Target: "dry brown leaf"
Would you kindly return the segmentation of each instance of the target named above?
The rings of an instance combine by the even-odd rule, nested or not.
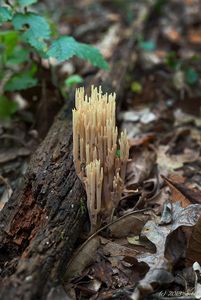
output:
[[[173,182],[164,176],[161,176],[170,189],[171,193],[171,199],[173,203],[178,201],[182,204],[181,205],[183,208],[186,207],[191,204],[191,203],[186,196],[181,193],[175,185],[174,182]]]
[[[182,208],[178,202],[172,205],[172,223],[168,225],[164,226],[159,226],[159,218],[155,218],[155,220],[151,220],[146,223],[142,231],[142,235],[146,236],[156,247],[156,253],[152,254],[150,253],[141,255],[137,255],[138,261],[142,261],[148,264],[150,268],[146,275],[138,284],[134,292],[131,297],[132,300],[140,299],[141,296],[154,292],[154,283],[161,284],[169,283],[173,281],[173,277],[170,272],[171,266],[170,261],[165,257],[165,253],[168,246],[167,239],[169,235],[175,232],[175,230],[182,226],[193,226],[196,222],[201,212],[201,205],[196,204],[183,208]]]
[[[135,235],[139,235],[145,223],[150,219],[153,214],[151,210],[143,210],[141,211],[134,212],[132,213],[124,216],[120,218],[115,222],[112,224],[108,226],[109,234],[109,236],[117,238],[126,237],[131,234]]]
[[[201,191],[196,189],[191,189],[187,187],[182,183],[178,182],[174,182],[171,180],[162,176],[165,181],[170,188],[173,193],[172,195],[173,201],[173,202],[178,201],[179,201],[183,204],[182,207],[186,207],[188,205],[192,203],[201,203]],[[171,187],[172,185],[172,189]]]
[[[201,264],[201,216],[200,216],[193,230],[193,232],[190,238],[189,243],[187,250],[186,259],[186,265],[191,267],[194,262],[199,262],[197,263]]]
[[[185,178],[181,175],[176,173],[171,173],[168,178],[170,180],[173,182],[180,183],[184,183],[185,182]]]
[[[100,238],[99,236],[95,236],[92,238],[90,238],[79,248],[78,249],[69,263],[67,267],[67,271],[65,275],[65,279],[66,281],[76,276],[81,275],[82,271],[89,265],[93,262],[94,262],[96,251],[100,244]]]
[[[139,251],[135,249],[129,248],[125,246],[118,244],[118,240],[114,242],[111,241],[107,239],[101,237],[101,243],[103,246],[103,251],[105,255],[110,256],[120,256],[135,257],[139,252]]]
[[[195,151],[190,149],[185,149],[185,153],[184,153],[177,155],[171,155],[168,153],[169,149],[169,146],[167,145],[162,145],[158,147],[157,152],[157,162],[161,173],[167,173],[173,172],[173,171],[182,167],[183,167],[183,164],[187,162],[192,162],[199,158],[199,151]]]
[[[137,138],[129,139],[129,143],[130,147],[137,146],[145,145],[146,146],[152,142],[156,139],[156,135],[152,133],[146,133],[148,134],[144,134],[143,136]]]
[[[188,39],[190,43],[195,44],[200,44],[201,42],[201,32],[198,28],[198,30],[192,29],[194,30],[189,30],[188,33]]]
[[[180,33],[173,28],[171,29],[166,32],[166,36],[168,37],[170,41],[175,42],[179,42],[181,41],[181,37]]]
[[[156,161],[156,154],[154,150],[148,147],[134,147],[130,149],[130,154],[131,160],[128,162],[127,167],[127,171],[125,183],[126,187],[134,188],[148,178],[151,172]]]
[[[103,283],[105,283],[107,286],[107,288],[110,288],[112,285],[113,280],[112,279],[113,272],[112,271],[112,267],[110,263],[106,261],[103,260],[103,261],[95,263],[93,266],[93,273],[94,277]]]

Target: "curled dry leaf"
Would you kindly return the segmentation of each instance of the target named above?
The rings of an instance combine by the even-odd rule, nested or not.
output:
[[[170,188],[172,195],[173,202],[180,201],[182,205],[182,207],[185,207],[192,203],[201,203],[201,191],[200,191],[196,189],[191,189],[187,187],[182,183],[175,182],[163,176],[162,177]]]
[[[151,220],[146,223],[142,231],[142,235],[146,236],[156,247],[156,253],[150,254],[137,255],[138,261],[142,261],[148,264],[150,268],[145,277],[140,281],[135,290],[131,298],[134,300],[140,299],[141,296],[148,294],[154,291],[154,283],[161,284],[165,284],[169,283],[173,281],[173,277],[170,272],[171,268],[170,262],[165,256],[166,249],[168,246],[168,241],[167,239],[171,233],[181,226],[193,226],[198,218],[201,211],[201,205],[196,204],[194,205],[190,205],[186,208],[182,208],[178,202],[172,205],[172,223],[168,225],[164,226],[159,226],[159,218],[155,218],[155,220]]]
[[[173,203],[178,201],[180,202],[182,207],[186,207],[191,204],[191,203],[185,195],[175,186],[174,182],[173,182],[164,176],[161,176],[170,189],[171,193],[171,199]]]
[[[148,178],[153,168],[156,161],[156,153],[151,148],[147,147],[132,147],[130,150],[130,156],[131,160],[128,162],[127,167],[127,171],[125,183],[126,187],[134,188]]]

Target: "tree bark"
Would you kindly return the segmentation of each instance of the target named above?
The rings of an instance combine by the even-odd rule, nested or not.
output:
[[[83,209],[82,203],[86,201],[86,196],[82,185],[75,173],[72,154],[72,131],[71,112],[74,100],[70,98],[68,108],[64,107],[56,118],[47,136],[32,158],[22,186],[19,190],[15,191],[8,202],[0,213],[0,269],[2,278],[0,289],[0,300],[32,300],[49,299],[49,291],[60,283],[65,272],[66,265],[72,254],[87,218],[87,213]],[[139,17],[129,34],[125,35],[115,52],[116,54],[111,64],[111,70],[107,73],[100,71],[93,81],[94,86],[104,82],[104,87],[108,90],[117,92],[118,100],[122,98],[126,80],[126,75],[135,62],[133,48],[135,43],[134,34],[135,30],[142,31],[144,18]],[[147,14],[150,9],[147,4]]]
[[[71,255],[87,214],[82,211],[80,201],[85,199],[85,192],[74,170],[72,155],[72,129],[71,122],[66,122],[71,119],[71,109],[61,111],[46,138],[31,160],[24,184],[19,193],[15,192],[3,210],[0,216],[0,222],[1,226],[0,239],[1,251],[0,257],[2,272],[2,276],[7,276],[2,283],[0,294],[0,299],[40,299],[42,295],[46,295],[53,280],[61,278],[64,272],[66,263]],[[8,276],[14,272],[14,275]]]

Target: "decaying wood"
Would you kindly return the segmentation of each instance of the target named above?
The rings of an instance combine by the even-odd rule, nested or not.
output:
[[[66,265],[71,256],[84,225],[87,215],[82,208],[82,202],[87,199],[81,183],[75,173],[72,154],[72,133],[71,112],[73,99],[69,99],[68,108],[64,107],[58,115],[47,136],[32,158],[22,186],[12,196],[0,214],[0,269],[2,277],[0,289],[0,299],[4,300],[33,299],[50,299],[48,295],[53,287],[58,285],[62,280]],[[126,74],[133,65],[133,49],[135,41],[133,37],[135,30],[142,30],[144,19],[140,15],[129,33],[124,35],[122,42],[117,46],[109,73],[99,72],[92,84],[97,85],[101,82],[108,82],[104,89],[117,92],[119,100],[122,95],[125,85]],[[147,4],[147,13],[149,6]]]
[[[14,271],[14,274],[8,277],[3,280],[0,294],[2,299],[38,299],[47,293],[53,279],[58,279],[63,274],[66,262],[70,256],[74,247],[75,242],[78,237],[86,217],[81,208],[80,200],[85,198],[85,194],[81,184],[74,171],[72,156],[72,139],[71,124],[65,120],[72,118],[70,108],[68,112],[62,111],[57,118],[48,135],[32,159],[26,177],[23,188],[19,194],[14,194],[3,210],[0,217],[1,231],[0,242],[1,246],[1,255],[2,275],[8,275]]]

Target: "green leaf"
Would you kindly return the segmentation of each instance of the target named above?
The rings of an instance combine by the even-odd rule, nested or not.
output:
[[[72,75],[68,77],[65,81],[65,85],[68,87],[70,87],[74,85],[75,84],[81,83],[83,82],[83,78],[81,76],[77,75]]]
[[[24,7],[27,6],[31,5],[38,2],[38,0],[18,0],[17,3],[18,1],[19,5]]]
[[[43,39],[48,39],[50,36],[50,30],[49,25],[46,20],[45,18],[34,13],[30,12],[29,12],[25,14],[19,13],[15,14],[12,21],[15,29],[18,30],[23,30],[25,31],[22,35],[25,41],[26,41],[38,50],[46,50],[46,44]]]
[[[195,69],[191,68],[189,68],[186,72],[186,80],[189,85],[193,85],[194,84],[198,81],[199,77],[199,75]]]
[[[27,49],[19,47],[15,47],[11,55],[7,57],[7,64],[17,65],[25,62],[29,60],[29,53],[30,53]]]
[[[132,82],[131,86],[131,90],[135,93],[141,93],[142,91],[142,86],[139,82],[135,81],[133,82]]]
[[[0,33],[0,42],[5,58],[6,61],[8,59],[6,58],[10,55],[12,55],[12,53],[14,50],[18,42],[19,38],[18,33],[14,31],[3,31],[1,32]]]
[[[0,25],[4,22],[8,21],[12,19],[12,14],[10,10],[6,7],[2,7],[4,6],[0,7]]]
[[[139,47],[144,50],[147,51],[154,51],[156,49],[156,45],[155,42],[150,40],[151,41],[140,41],[139,43]]]
[[[17,103],[7,99],[5,96],[0,96],[0,119],[9,119],[18,109],[18,107]]]
[[[67,36],[62,36],[53,42],[50,48],[47,53],[49,57],[55,57],[58,61],[62,62],[66,60],[67,60],[75,55],[80,58],[86,60],[90,61],[93,65],[101,68],[107,70],[109,68],[107,63],[99,51],[99,50],[89,45],[82,43],[77,42],[73,37]]]
[[[5,91],[12,91],[23,90],[37,85],[38,81],[35,77],[34,79],[30,73],[31,72],[26,72],[26,73],[15,75],[9,80],[5,86]]]

